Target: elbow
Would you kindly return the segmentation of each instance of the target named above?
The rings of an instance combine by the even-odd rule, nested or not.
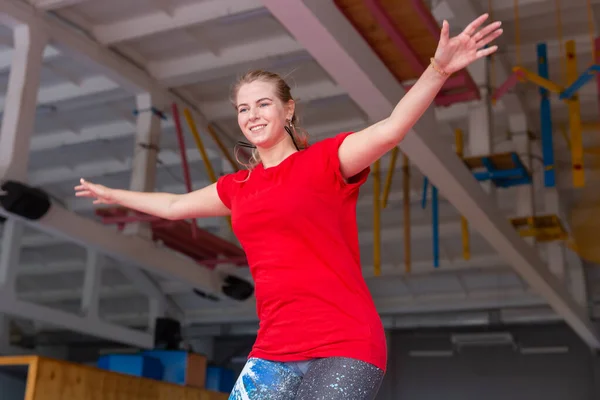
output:
[[[400,142],[404,139],[406,135],[408,130],[388,120],[386,120],[384,124],[381,125],[379,131],[376,136],[378,138],[382,141],[382,145],[388,151],[399,145]]]
[[[162,215],[162,218],[173,221],[175,220],[182,219],[178,210],[177,204],[178,202],[178,198],[177,196],[173,196],[173,197],[169,202],[166,208],[164,215]]]

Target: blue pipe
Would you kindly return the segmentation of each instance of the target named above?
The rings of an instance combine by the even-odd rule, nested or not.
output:
[[[553,137],[553,132],[551,108],[549,96],[549,91],[540,86],[539,91],[541,97],[540,104],[540,114],[542,146],[542,153],[544,168],[544,183],[545,187],[555,187],[556,183],[554,164]],[[545,43],[539,43],[537,46],[538,74],[541,78],[549,79],[549,69],[547,59],[547,47]]]
[[[439,267],[439,223],[438,196],[438,192],[437,187],[432,185],[432,194],[431,198],[432,206],[432,218],[433,248],[434,266],[435,268]]]
[[[428,182],[428,178],[424,176],[423,183],[422,199],[421,203],[422,209],[425,209],[427,204],[427,196]]]

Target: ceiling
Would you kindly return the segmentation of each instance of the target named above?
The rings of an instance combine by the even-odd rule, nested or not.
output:
[[[375,112],[364,105],[378,102],[366,88],[357,101],[357,87],[349,88],[342,59],[336,71],[319,47],[319,29],[312,37],[281,21],[288,14],[272,1],[248,0],[1,0],[0,11],[5,20],[43,21],[56,36],[44,50],[27,173],[27,183],[45,189],[67,212],[46,223],[28,223],[16,238],[18,253],[7,257],[8,239],[22,225],[5,223],[3,258],[13,260],[16,313],[5,310],[23,331],[61,329],[90,334],[93,327],[101,327],[94,335],[130,344],[147,343],[148,336],[138,335],[162,309],[181,318],[185,326],[214,327],[239,325],[253,331],[256,320],[252,298],[241,304],[228,298],[216,303],[192,292],[196,282],[151,261],[148,268],[135,262],[140,252],[116,247],[122,236],[111,227],[101,229],[91,201],[74,197],[73,187],[81,177],[116,188],[131,187],[138,123],[146,112],[134,113],[147,98],[139,86],[153,87],[152,104],[164,111],[154,190],[181,193],[187,190],[170,102],[175,98],[182,108],[191,109],[206,146],[208,158],[218,175],[233,169],[207,131],[209,122],[229,151],[240,137],[235,114],[228,100],[234,78],[252,68],[265,68],[285,75],[299,104],[301,123],[315,142],[343,131],[361,129],[374,121]],[[564,275],[569,277],[557,287],[546,279],[547,270],[533,274],[499,249],[499,245],[472,220],[470,260],[462,258],[460,197],[442,189],[439,207],[440,231],[440,266],[434,268],[431,205],[421,208],[423,165],[418,154],[407,152],[411,162],[410,221],[403,220],[402,163],[396,162],[387,207],[381,211],[381,276],[374,275],[373,178],[363,186],[357,208],[363,272],[387,327],[448,326],[491,323],[499,318],[506,323],[563,320],[551,299],[566,286],[567,299],[586,297],[592,301],[575,304],[593,317],[598,273],[571,250],[565,250]],[[492,82],[487,82],[477,65],[468,70],[484,94],[487,86],[499,86],[520,57],[523,66],[536,72],[535,45],[544,39],[548,45],[552,81],[562,81],[554,0],[520,0],[518,25],[512,2],[494,0],[426,1],[437,21],[448,19],[454,35],[474,16],[491,8],[493,17],[502,21],[505,32],[491,67]],[[522,82],[491,109],[490,139],[496,151],[513,151],[510,121],[516,115],[526,117],[527,129],[540,138],[538,87]],[[470,116],[486,103],[470,102],[438,107],[427,116],[436,122],[435,142],[444,154],[454,153],[454,129],[461,128],[468,143],[487,133],[470,130]],[[552,97],[558,186],[565,217],[584,193],[572,187],[569,150],[560,130],[569,123],[566,104]],[[562,36],[577,43],[580,73],[590,64],[591,46],[588,11],[584,1],[562,2]],[[5,112],[15,45],[10,22],[0,26],[0,108]],[[497,189],[494,201],[482,193],[489,221],[505,220],[519,213],[517,188]],[[211,183],[202,158],[184,122],[186,154],[194,190]],[[597,85],[589,84],[580,91],[582,121],[598,122]],[[544,211],[546,190],[542,187],[539,142],[535,140],[532,166],[536,179],[534,190],[535,210]],[[228,240],[233,240],[225,220],[217,218],[197,220],[201,227]],[[591,191],[600,183],[595,157],[586,154],[587,192]],[[87,238],[99,244],[99,233],[116,235],[110,251],[89,252]],[[411,274],[404,273],[404,224],[411,225]],[[534,252],[542,266],[564,244],[541,245]],[[356,35],[343,46],[363,52],[369,47]],[[584,133],[584,146],[597,146],[598,135]],[[344,16],[320,17],[325,30]],[[247,268],[220,267],[249,279]],[[158,247],[165,260],[186,260]],[[382,159],[382,182],[388,172],[389,155]],[[301,0],[289,0],[287,6],[304,10]],[[98,304],[97,315],[89,318],[89,304]],[[591,2],[594,24],[600,1]],[[363,70],[365,80],[384,79]],[[193,275],[193,279],[210,279],[209,269],[205,275]],[[332,1],[318,11],[335,10]],[[99,224],[86,225],[80,217]],[[515,45],[517,26],[520,45]]]

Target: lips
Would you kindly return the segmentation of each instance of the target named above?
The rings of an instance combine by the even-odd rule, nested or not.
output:
[[[252,132],[256,132],[261,130],[265,128],[266,126],[266,124],[260,124],[262,125],[257,125],[250,128],[249,130]]]

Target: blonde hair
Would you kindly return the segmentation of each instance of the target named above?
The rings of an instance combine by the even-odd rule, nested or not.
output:
[[[284,105],[293,99],[289,85],[278,74],[262,70],[254,70],[246,73],[240,77],[232,89],[231,101],[235,108],[237,104],[237,96],[241,87],[256,81],[260,81],[272,84],[275,89],[275,95]],[[288,128],[293,141],[299,150],[306,149],[309,145],[307,132],[302,129],[298,126],[298,119],[295,112],[288,124]],[[260,155],[257,149],[253,147],[252,152],[247,164],[239,160],[239,146],[236,146],[235,155],[237,161],[247,169],[252,170],[257,165],[261,163]]]

